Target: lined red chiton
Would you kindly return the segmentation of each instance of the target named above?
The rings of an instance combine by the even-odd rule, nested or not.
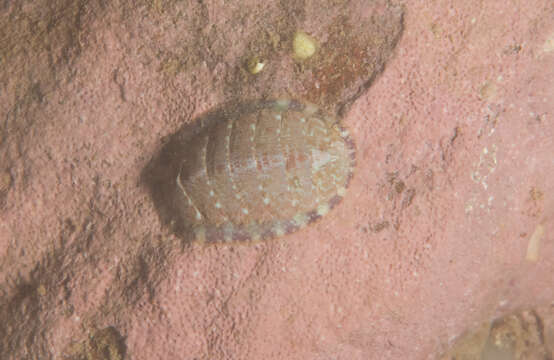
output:
[[[293,100],[272,100],[260,102],[237,115],[230,116],[203,129],[186,144],[186,150],[176,180],[183,218],[190,222],[196,240],[208,243],[231,243],[263,240],[280,236],[293,232],[327,214],[343,197],[351,179],[355,160],[355,148],[348,134],[335,119],[325,114],[315,106]]]

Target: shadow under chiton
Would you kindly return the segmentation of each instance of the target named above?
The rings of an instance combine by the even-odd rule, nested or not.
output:
[[[179,140],[168,153],[173,154],[174,159],[171,163],[174,170],[165,173],[175,178],[169,182],[175,191],[165,197],[172,203],[172,212],[176,212],[176,220],[184,231],[191,232],[197,241],[207,243],[235,243],[265,240],[293,232],[315,221],[327,213],[340,202],[350,182],[355,162],[355,147],[348,134],[333,117],[327,115],[314,105],[293,100],[279,100],[258,101],[241,107],[239,111],[228,111],[217,114],[204,126],[192,136]]]

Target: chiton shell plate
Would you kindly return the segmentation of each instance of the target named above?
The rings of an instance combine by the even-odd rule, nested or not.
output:
[[[291,233],[313,222],[326,214],[341,201],[351,180],[355,161],[355,147],[348,134],[333,117],[326,115],[314,105],[293,100],[268,100],[259,102],[244,111],[224,118],[204,128],[186,143],[176,180],[179,211],[198,241],[208,243],[233,243],[265,240]]]

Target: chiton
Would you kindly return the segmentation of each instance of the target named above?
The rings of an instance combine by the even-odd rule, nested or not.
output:
[[[315,221],[327,213],[341,201],[351,180],[355,163],[355,148],[347,131],[343,129],[335,118],[327,115],[314,105],[294,100],[264,100],[234,115],[230,115],[204,128],[187,142],[176,180],[179,210],[193,232],[196,240],[207,243],[233,243],[265,240],[293,232]]]

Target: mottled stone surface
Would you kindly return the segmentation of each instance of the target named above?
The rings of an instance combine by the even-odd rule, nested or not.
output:
[[[128,359],[399,359],[430,359],[444,352],[468,327],[522,308],[548,305],[554,298],[551,275],[554,271],[554,123],[554,5],[548,0],[503,2],[451,1],[432,2],[338,1],[139,1],[128,3],[65,0],[4,2],[0,12],[0,346],[6,359],[45,359],[72,356],[72,344],[92,344],[98,329],[111,328]],[[188,245],[167,229],[142,179],[143,171],[180,127],[228,101],[287,95],[319,103],[327,110],[340,115],[358,147],[356,174],[342,203],[325,221],[283,238],[254,246],[233,247]],[[293,60],[290,41],[298,29],[318,40],[317,52],[305,61]],[[264,61],[264,69],[254,76],[244,64],[255,55]]]
[[[492,319],[467,330],[455,341],[453,346],[439,359],[444,360],[472,360],[476,359],[487,360],[538,360],[551,359],[554,353],[554,302],[553,304],[527,309],[520,309],[496,319]]]

